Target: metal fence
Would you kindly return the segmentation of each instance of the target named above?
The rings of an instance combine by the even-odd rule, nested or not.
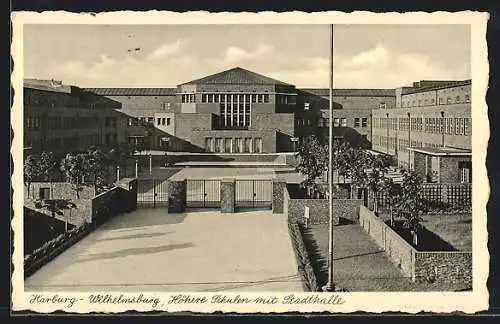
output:
[[[186,203],[187,207],[211,207],[213,208],[220,207],[220,180],[187,180],[186,197]]]
[[[236,180],[236,189],[235,206],[242,208],[271,208],[272,204],[272,181],[268,180]]]
[[[149,208],[168,207],[168,191],[167,180],[163,179],[138,179],[137,198],[137,206],[140,208]]]
[[[470,206],[472,197],[472,183],[424,183],[422,186],[423,196],[430,204],[443,204],[449,207],[463,207]],[[379,206],[388,206],[388,199],[387,195],[379,193],[377,196],[377,201]]]

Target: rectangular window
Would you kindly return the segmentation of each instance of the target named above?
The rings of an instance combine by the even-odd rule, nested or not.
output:
[[[162,118],[162,125],[165,125],[166,118]]]
[[[459,118],[460,131],[460,135],[464,135],[464,118]]]
[[[307,101],[305,104],[304,102],[304,110],[309,110],[310,105]]]
[[[470,119],[468,118],[464,118],[464,135],[468,136],[469,134],[470,136],[469,127],[469,123]]]
[[[224,148],[224,146],[223,139],[221,138],[216,138],[215,145],[216,146],[215,149],[216,152],[223,152]]]
[[[345,118],[341,118],[341,127],[347,127],[347,119]]]
[[[381,102],[380,104],[379,102],[379,109],[386,109],[386,103],[385,102]]]
[[[262,151],[262,139],[260,138],[254,138],[254,145],[253,152],[256,153],[261,153]]]
[[[444,122],[443,118],[439,118],[439,133],[442,134],[443,134],[444,130]]]
[[[157,118],[157,125],[160,125],[161,123],[161,118]]]
[[[366,128],[367,126],[367,118],[362,118],[362,126],[361,124],[362,128]]]
[[[247,153],[251,153],[252,143],[252,138],[245,138],[244,143],[244,152]]]
[[[166,124],[169,125],[170,125],[171,121],[171,118],[166,118]]]
[[[225,145],[224,144],[225,148],[225,152],[227,153],[231,153],[232,151],[232,138],[226,138],[224,139]]]
[[[354,127],[360,127],[360,118],[354,118]]]
[[[465,95],[465,103],[470,103],[470,96],[469,95]]]
[[[39,199],[42,200],[50,199],[50,188],[46,187],[42,187],[40,188],[39,189]]]
[[[446,102],[447,104],[451,104],[451,99],[452,98],[448,97]]]
[[[235,138],[234,144],[234,148],[233,152],[238,153],[244,152],[243,151],[243,143],[242,138]]]
[[[460,129],[460,120],[459,118],[455,118],[455,135],[459,135]]]
[[[269,103],[269,94],[264,94],[264,101],[265,103]]]
[[[334,124],[333,122],[334,126],[333,124],[334,127],[339,127],[340,125],[340,119],[338,118],[334,118]]]

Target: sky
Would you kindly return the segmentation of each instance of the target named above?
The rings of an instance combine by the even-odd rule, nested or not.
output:
[[[61,80],[65,83],[82,87],[170,87],[238,66],[295,85],[299,88],[327,88],[329,83],[329,25],[24,25],[24,77]],[[408,85],[417,80],[453,80],[470,78],[470,30],[468,25],[334,25],[334,88],[392,88]]]

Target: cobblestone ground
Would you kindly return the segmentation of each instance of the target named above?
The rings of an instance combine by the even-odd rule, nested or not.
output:
[[[210,291],[282,291],[291,292],[304,291],[297,273],[297,269],[284,215],[274,215],[269,211],[255,211],[230,214],[222,214],[217,211],[200,210],[182,214],[167,214],[166,209],[140,209],[131,213],[118,216],[102,226],[31,276],[25,282],[25,291]]]

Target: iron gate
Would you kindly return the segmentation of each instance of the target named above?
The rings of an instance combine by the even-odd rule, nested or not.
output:
[[[167,180],[163,179],[138,179],[137,188],[137,208],[147,208],[168,207],[168,201]]]
[[[187,184],[186,203],[187,207],[210,207],[215,208],[220,207],[220,180],[192,180],[188,179]]]
[[[272,181],[268,180],[236,180],[236,196],[235,203],[236,207],[245,208],[272,208]]]

